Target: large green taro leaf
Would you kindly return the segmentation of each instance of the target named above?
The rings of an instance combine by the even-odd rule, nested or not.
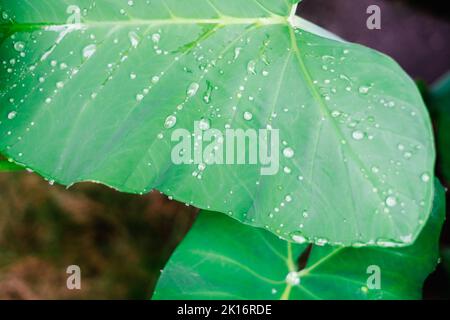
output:
[[[395,62],[380,53],[358,45],[331,40],[291,26],[290,7],[285,0],[158,0],[126,2],[121,0],[19,1],[0,0],[1,13],[0,82],[0,152],[41,174],[50,181],[68,185],[85,180],[101,182],[124,192],[144,193],[156,188],[174,198],[201,208],[227,213],[241,222],[267,229],[286,239],[299,234],[312,242],[340,244],[403,245],[415,239],[429,215],[433,194],[431,179],[435,155],[429,117],[414,83]],[[272,156],[279,156],[279,164],[273,160],[273,175],[260,175],[266,164],[226,165],[195,163],[176,166],[170,158],[176,143],[170,139],[177,128],[193,132],[195,120],[204,129],[257,129],[279,130],[279,148],[274,148]],[[244,150],[248,157],[251,148]]]
[[[313,246],[309,255],[303,254],[302,263],[303,268],[299,268],[298,259],[305,250],[310,250],[306,244],[294,244],[279,239],[265,230],[247,227],[223,216],[202,212],[191,230],[171,258],[163,271],[152,299],[416,299],[421,297],[422,285],[429,273],[433,271],[438,260],[440,230],[445,216],[445,194],[442,187],[438,186],[432,214],[425,227],[413,245],[401,248],[389,248],[369,247],[359,248],[323,246]]]

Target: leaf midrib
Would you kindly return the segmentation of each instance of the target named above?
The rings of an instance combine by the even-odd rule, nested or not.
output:
[[[0,29],[9,28],[20,30],[32,29],[39,28],[43,29],[50,28],[62,29],[69,28],[75,28],[80,29],[100,27],[127,27],[142,26],[165,25],[201,25],[205,24],[214,25],[214,24],[226,26],[227,25],[278,25],[289,25],[288,17],[274,15],[270,17],[243,18],[231,17],[207,18],[203,19],[183,18],[151,19],[110,20],[102,21],[88,21],[77,24],[67,24],[59,22],[54,22],[44,23],[40,22],[32,23],[18,23],[0,24]]]

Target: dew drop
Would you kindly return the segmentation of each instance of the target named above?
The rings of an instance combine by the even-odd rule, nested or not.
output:
[[[362,140],[364,137],[364,133],[361,131],[357,130],[352,133],[352,138],[356,140]]]
[[[302,244],[306,242],[307,241],[306,238],[300,235],[293,235],[292,238],[292,240],[299,244]]]
[[[394,196],[391,196],[387,197],[385,202],[388,207],[393,207],[397,205],[397,200]]]
[[[168,116],[164,122],[164,127],[168,129],[173,128],[177,122],[177,117],[176,117],[173,115],[169,116]]]
[[[12,120],[13,119],[16,117],[17,113],[16,111],[13,111],[8,114],[8,119]]]
[[[245,113],[244,111],[244,119],[248,121],[252,120],[253,116],[254,115],[250,112],[246,111]]]
[[[294,155],[294,150],[292,148],[288,147],[283,150],[283,155],[287,158],[292,158]]]
[[[195,96],[198,91],[199,87],[199,84],[194,82],[190,84],[187,90],[187,93],[188,97],[192,97]]]
[[[14,49],[19,52],[22,52],[25,48],[25,44],[23,42],[19,41],[14,44]]]
[[[134,32],[131,32],[128,34],[130,42],[133,48],[136,48],[138,45],[140,40],[139,39],[138,35]]]
[[[285,279],[286,283],[292,286],[295,286],[300,284],[300,278],[298,272],[294,271],[290,272],[289,272]]]
[[[239,56],[242,49],[241,47],[236,47],[234,51],[234,60],[236,60]]]
[[[367,94],[369,92],[370,88],[371,87],[364,86],[360,86],[359,89],[359,93],[363,94]]]
[[[249,74],[257,75],[256,74],[256,62],[253,60],[249,61],[249,62],[247,66],[247,70]]]
[[[208,130],[210,127],[210,121],[207,119],[204,118],[199,121],[199,129],[203,131]]]
[[[87,59],[89,59],[95,53],[97,48],[95,44],[90,44],[92,45],[89,45],[84,48],[82,53],[84,58]]]
[[[427,173],[423,173],[421,176],[421,180],[424,182],[429,182],[430,178],[430,175]]]
[[[154,43],[158,43],[159,42],[161,37],[159,33],[154,33],[152,36],[152,40]]]

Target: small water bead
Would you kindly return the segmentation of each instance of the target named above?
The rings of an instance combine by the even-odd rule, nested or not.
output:
[[[19,41],[15,43],[14,44],[14,49],[19,52],[22,52],[25,48],[25,44],[23,42]]]
[[[63,88],[64,86],[64,82],[60,81],[56,83],[56,87],[59,89]]]
[[[244,118],[247,122],[248,121],[252,120],[253,116],[253,114],[251,112],[247,111],[245,112],[244,113]]]
[[[291,202],[292,200],[292,196],[288,195],[286,195],[285,200],[287,202]]]
[[[97,48],[95,44],[90,44],[92,45],[89,45],[84,48],[82,53],[84,58],[87,59],[88,59],[94,55],[96,51]]]
[[[137,75],[135,73],[131,73],[130,75],[130,79],[132,80],[136,79]]]
[[[128,34],[130,42],[133,48],[136,48],[139,44],[140,40],[138,35],[134,32],[131,32]]]
[[[307,241],[306,238],[300,235],[293,235],[292,238],[292,240],[299,244],[302,244],[306,242]]]
[[[236,60],[239,56],[242,49],[241,47],[236,47],[234,51],[234,60]]]
[[[152,40],[154,43],[158,43],[160,41],[161,35],[158,33],[154,33],[152,36]]]
[[[364,137],[364,133],[361,131],[357,130],[352,133],[352,138],[356,140],[362,140]]]
[[[300,278],[298,272],[294,271],[290,272],[289,272],[285,280],[288,285],[295,286],[300,284]]]
[[[13,111],[8,114],[8,119],[12,120],[13,119],[16,117],[17,113],[16,111]]]
[[[291,169],[290,168],[286,166],[286,168],[285,166],[283,170],[286,174],[290,174],[291,173]]]
[[[247,66],[247,70],[249,74],[257,75],[256,74],[256,62],[253,60],[249,61],[249,62]]]
[[[288,147],[283,150],[283,155],[287,158],[292,158],[294,155],[294,150],[292,148]]]
[[[210,121],[207,119],[204,118],[199,121],[199,129],[203,131],[205,131],[209,129],[210,129]]]
[[[262,73],[263,76],[265,77],[269,75],[269,72],[265,70],[263,70]]]
[[[409,159],[412,157],[412,153],[408,151],[404,153],[404,158]]]
[[[385,202],[388,207],[395,207],[397,204],[397,200],[394,196],[390,196],[386,198]]]
[[[424,182],[429,182],[430,180],[430,175],[427,173],[423,173],[421,176],[421,180]]]
[[[331,116],[334,118],[338,117],[342,114],[340,113],[342,112],[336,110],[332,111]]]
[[[371,87],[363,86],[362,86],[358,88],[359,92],[359,93],[363,94],[367,94],[369,92],[370,88]]]
[[[138,101],[142,101],[144,99],[144,95],[142,94],[137,94],[136,97],[137,102]]]
[[[171,115],[167,117],[165,121],[164,126],[165,128],[169,129],[174,127],[177,121],[177,120],[176,116],[172,115]]]
[[[157,76],[153,76],[152,79],[152,83],[155,84],[159,82],[160,78]]]
[[[196,95],[198,91],[199,87],[199,84],[195,82],[194,82],[190,84],[187,90],[187,93],[188,97],[192,97]]]
[[[315,243],[315,244],[319,246],[323,246],[328,243],[328,240],[323,238],[320,238],[316,240]]]

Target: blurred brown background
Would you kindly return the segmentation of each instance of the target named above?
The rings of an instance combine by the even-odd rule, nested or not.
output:
[[[142,196],[123,194],[95,184],[81,184],[67,190],[59,186],[51,186],[33,173],[0,173],[0,299],[60,299],[64,298],[95,299],[149,299],[160,270],[177,244],[184,236],[195,218],[196,209],[170,200],[157,192]],[[330,0],[303,0],[298,10],[300,15],[332,31],[350,41],[358,42],[391,55],[404,67],[411,76],[430,84],[450,70],[449,11],[442,6],[446,1]],[[425,298],[448,298],[450,281],[445,267],[449,260],[445,260],[427,281],[425,288]],[[69,291],[66,287],[66,267],[73,264],[80,265],[82,272],[82,290]],[[382,8],[382,30],[368,30],[366,26],[366,8],[373,3]],[[448,223],[443,234],[443,246],[444,258],[448,256]]]

